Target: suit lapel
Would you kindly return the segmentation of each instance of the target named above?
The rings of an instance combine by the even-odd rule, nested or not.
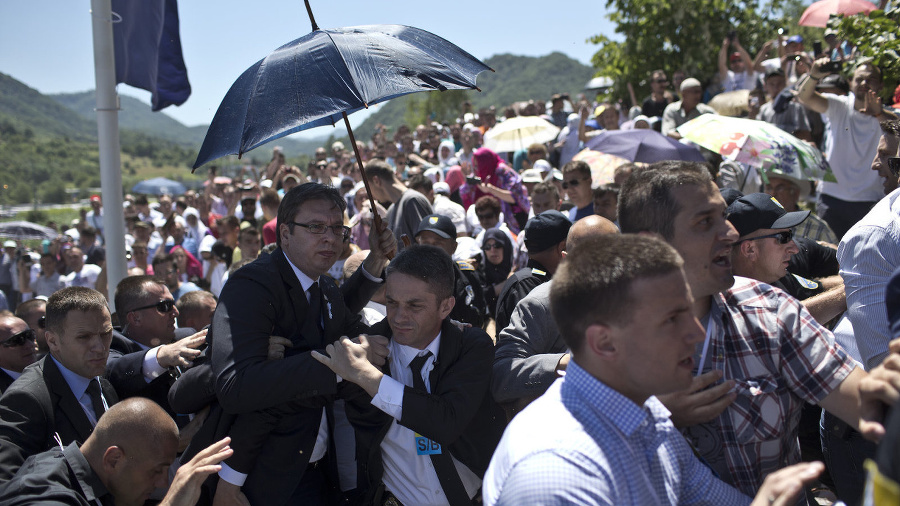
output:
[[[54,398],[54,404],[58,404],[62,413],[64,414],[78,434],[81,443],[88,438],[92,432],[93,428],[82,406],[75,397],[73,393],[53,360],[49,356],[45,359],[44,370],[44,375],[47,383]]]
[[[460,340],[462,339],[462,331],[449,321],[449,319],[445,319],[442,325],[441,336],[438,352],[438,356],[435,361],[434,368],[429,375],[430,392],[435,392],[437,382],[447,369],[451,365],[455,362],[458,354]]]
[[[295,323],[293,327],[296,330],[289,336],[296,346],[302,344],[300,341],[306,341],[307,347],[313,347],[318,343],[313,343],[308,341],[304,331],[307,320],[309,305],[306,297],[306,293],[303,289],[296,275],[287,260],[281,248],[277,248],[272,254],[275,263],[282,279],[293,310],[293,314]]]

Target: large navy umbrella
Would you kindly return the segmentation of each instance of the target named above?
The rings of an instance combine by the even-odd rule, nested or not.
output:
[[[490,68],[452,43],[427,31],[401,25],[374,25],[322,30],[317,27],[307,1],[313,32],[281,47],[246,70],[231,87],[216,112],[193,168],[228,154],[240,155],[264,143],[298,131],[324,125],[333,125],[348,114],[386,100],[418,91],[458,89],[478,89],[475,85],[476,75]],[[351,136],[349,121],[345,121]]]
[[[621,157],[633,162],[646,163],[653,163],[658,161],[671,160],[696,161],[701,162],[705,161],[698,148],[687,145],[649,129],[635,129],[631,130],[615,130],[602,132],[588,141],[586,147],[596,151]]]
[[[186,187],[180,182],[160,177],[158,177],[139,182],[132,188],[132,192],[137,193],[157,195],[167,194],[170,195],[180,195],[186,193]]]

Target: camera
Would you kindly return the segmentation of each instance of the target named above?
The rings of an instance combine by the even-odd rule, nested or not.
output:
[[[838,60],[832,60],[827,63],[820,66],[820,71],[831,74],[840,72],[842,68],[842,62]]]
[[[479,184],[483,181],[480,177],[476,176],[468,176],[467,175],[466,180],[469,185],[475,185]]]
[[[733,29],[729,31],[727,37],[730,42],[732,42],[736,39],[737,35],[737,31]]]

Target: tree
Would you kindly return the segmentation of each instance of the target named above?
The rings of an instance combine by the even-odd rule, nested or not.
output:
[[[423,93],[409,99],[403,122],[413,128],[419,124],[425,124],[432,121],[436,121],[441,123],[455,120],[461,109],[461,104],[469,98],[466,90],[447,90],[449,91]]]
[[[591,60],[599,76],[611,77],[615,83],[612,93],[613,98],[628,98],[627,83],[633,83],[637,97],[645,96],[649,91],[649,74],[656,69],[664,69],[671,75],[675,70],[682,69],[690,76],[695,76],[703,82],[717,72],[717,54],[722,42],[731,30],[736,30],[741,43],[753,57],[767,40],[775,39],[779,27],[796,26],[796,22],[785,18],[784,12],[794,11],[801,0],[749,0],[739,1],[717,0],[607,0],[608,18],[616,24],[616,33],[622,36],[622,41],[615,41],[604,35],[597,35],[588,40],[600,47]]]
[[[900,74],[900,38],[897,34],[897,28],[900,23],[900,4],[886,11],[882,10],[874,10],[867,15],[863,14],[844,17],[833,17],[829,22],[829,27],[837,29],[839,39],[847,40],[856,47],[858,56],[854,64],[860,63],[863,59],[872,61],[882,70],[884,77],[884,84],[882,92],[882,97],[890,99],[897,85]]]

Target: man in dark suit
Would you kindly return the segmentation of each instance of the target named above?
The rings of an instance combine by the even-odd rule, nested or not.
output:
[[[153,489],[168,487],[168,469],[176,455],[178,431],[172,420],[158,405],[147,399],[133,398],[114,405],[99,421],[94,431],[81,446],[74,442],[63,448],[57,447],[30,457],[12,480],[0,486],[0,504],[11,506],[41,504],[58,504],[115,506],[136,506],[144,504]],[[199,454],[192,462],[180,467],[162,503],[168,506],[195,505],[203,478],[214,471],[216,464],[231,453],[225,438]]]
[[[118,400],[114,390],[108,382],[100,377],[104,373],[112,334],[112,324],[106,300],[100,292],[84,287],[67,287],[53,294],[48,300],[46,315],[46,334],[50,355],[25,369],[22,375],[0,398],[0,482],[10,479],[27,457],[60,445],[67,445],[73,441],[84,442],[90,434],[97,420],[107,408]]]
[[[0,311],[0,394],[6,391],[15,379],[21,375],[25,367],[34,363],[36,359],[35,334],[33,330],[28,328],[26,321],[16,317],[10,311]]]
[[[438,247],[419,245],[404,249],[387,267],[386,294],[390,343],[389,367],[380,368],[368,361],[364,347],[344,337],[326,347],[327,356],[313,351],[313,356],[345,380],[363,389],[347,399],[348,416],[355,427],[364,475],[361,480],[365,504],[388,504],[393,500],[406,505],[427,504],[471,505],[479,490],[484,472],[505,425],[505,415],[489,394],[490,373],[493,356],[493,342],[483,330],[474,328],[460,329],[447,318],[456,302],[453,296],[453,261]]]
[[[107,376],[121,399],[137,396],[150,398],[174,416],[168,404],[167,395],[174,378],[171,372],[177,367],[186,368],[200,353],[199,347],[205,343],[206,330],[198,332],[186,338],[175,341],[175,322],[178,314],[173,297],[164,283],[153,276],[129,276],[118,283],[115,294],[115,304],[122,327],[114,332],[107,367]]]
[[[329,452],[331,427],[330,405],[339,387],[335,375],[311,357],[310,351],[325,348],[326,339],[366,330],[356,313],[378,287],[380,273],[387,255],[397,243],[389,229],[370,236],[371,253],[359,271],[345,283],[361,287],[346,301],[332,279],[324,276],[340,254],[350,230],[342,224],[346,202],[335,188],[312,182],[293,188],[284,196],[278,211],[278,248],[270,255],[264,255],[232,274],[222,291],[210,331],[210,360],[215,377],[218,405],[214,405],[202,430],[183,458],[190,458],[196,449],[229,433],[236,453],[224,463],[216,490],[216,501],[249,501],[253,504],[328,504],[330,490],[336,484],[332,473],[334,452]],[[282,360],[268,360],[269,336],[286,336],[292,344]],[[386,355],[386,346],[366,342],[373,360]],[[271,429],[259,430],[264,422],[271,422]]]

